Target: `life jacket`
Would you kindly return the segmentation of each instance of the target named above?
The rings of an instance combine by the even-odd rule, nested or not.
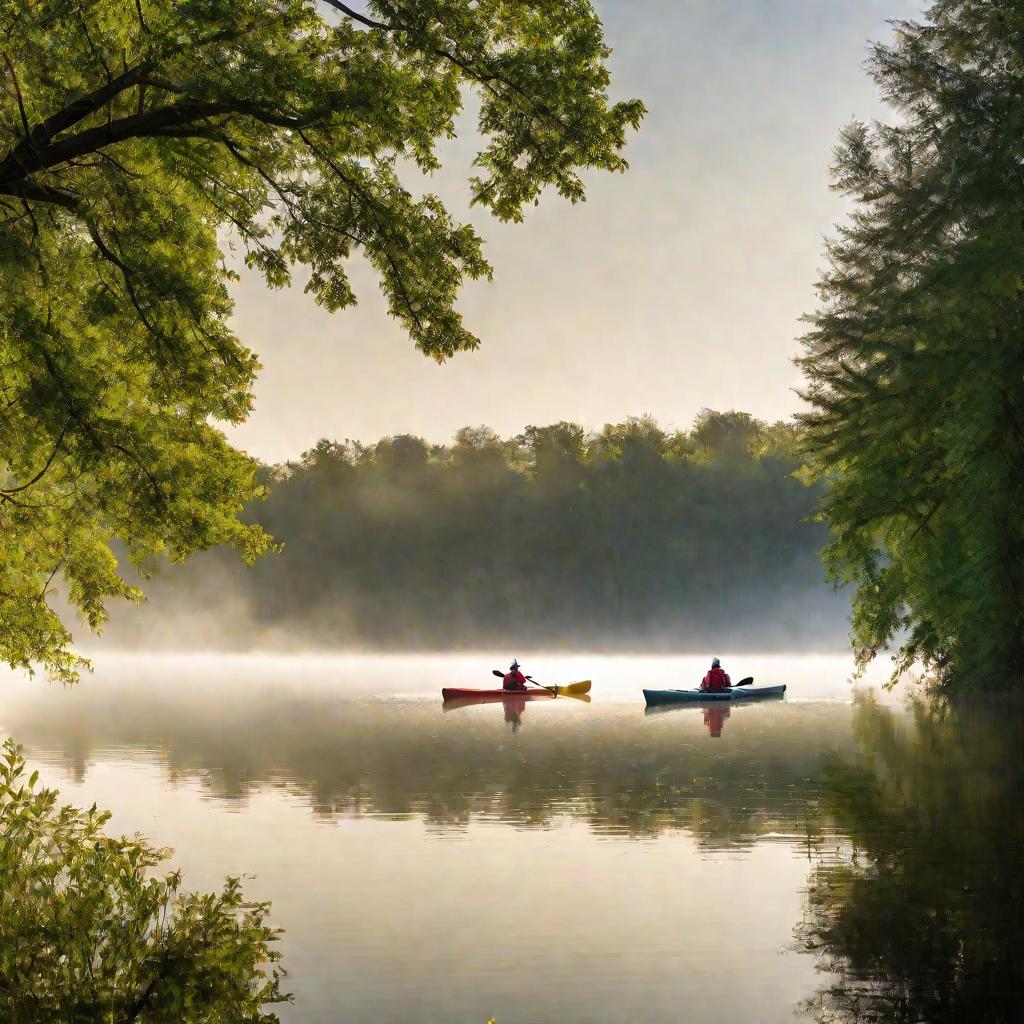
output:
[[[709,670],[702,683],[701,689],[705,691],[723,691],[729,689],[729,677],[721,667],[714,667]]]
[[[527,689],[525,677],[519,670],[507,672],[503,680],[503,686],[505,690],[510,690],[517,691]]]

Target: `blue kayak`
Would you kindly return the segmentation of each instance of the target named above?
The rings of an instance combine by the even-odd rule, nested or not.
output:
[[[715,692],[695,690],[655,690],[643,689],[647,706],[678,703],[696,703],[731,702],[761,698],[782,696],[786,690],[786,684],[774,685],[776,686],[746,687],[736,687],[726,691]]]

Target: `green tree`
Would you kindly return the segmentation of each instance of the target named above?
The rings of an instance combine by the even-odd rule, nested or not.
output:
[[[284,287],[298,265],[316,302],[333,311],[356,302],[345,267],[357,251],[378,271],[388,307],[423,353],[439,360],[479,344],[454,307],[461,282],[490,275],[476,232],[453,218],[434,195],[415,196],[402,183],[402,169],[435,170],[437,143],[451,137],[468,88],[477,91],[482,139],[471,196],[500,219],[515,222],[549,185],[572,202],[584,198],[580,169],[624,170],[624,138],[644,114],[639,101],[610,103],[601,25],[587,0],[371,0],[357,10],[337,0],[36,0],[0,0],[0,127],[0,658],[18,667],[39,663],[66,679],[82,664],[70,649],[71,635],[49,604],[50,582],[62,575],[71,601],[94,629],[103,624],[107,598],[141,596],[121,578],[109,542],[120,539],[143,575],[158,555],[180,560],[213,544],[230,543],[250,562],[270,545],[264,532],[237,519],[242,505],[262,492],[252,461],[229,446],[217,424],[239,422],[248,415],[257,360],[229,328],[234,258],[261,273],[270,287]]]
[[[58,805],[56,792],[36,787],[36,774],[25,780],[25,764],[17,747],[8,739],[0,759],[0,1018],[21,1024],[85,1021],[138,1022],[142,1024],[183,1024],[205,1022],[272,1024],[278,1018],[265,1008],[285,1000],[280,991],[279,954],[271,947],[277,933],[265,923],[267,905],[245,903],[238,880],[230,878],[220,894],[182,893],[180,873],[152,874],[167,852],[152,849],[142,838],[108,838],[102,830],[110,815]]]
[[[830,265],[820,284],[822,307],[813,315],[802,362],[813,409],[804,419],[810,474],[831,484],[822,512],[835,533],[825,555],[833,576],[856,584],[852,638],[862,664],[893,641],[899,647],[898,671],[920,661],[950,686],[1003,685],[1024,673],[1024,198],[1020,169],[1024,153],[1024,11],[1019,4],[986,0],[935,0],[923,22],[898,21],[893,44],[874,47],[870,73],[901,118],[896,125],[854,123],[844,131],[835,166],[835,187],[856,202],[854,215],[828,249]]]
[[[737,462],[743,462],[752,451],[759,450],[767,440],[765,425],[746,413],[731,411],[726,413],[705,409],[699,414],[693,430],[693,438],[700,450]]]

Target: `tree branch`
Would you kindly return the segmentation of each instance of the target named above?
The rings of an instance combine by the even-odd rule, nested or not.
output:
[[[8,54],[4,51],[3,56],[3,60],[11,77],[18,106],[26,138],[29,136],[30,129],[21,91],[20,86],[14,66]]]
[[[178,130],[199,121],[225,114],[241,114],[272,126],[293,129],[306,127],[332,111],[330,107],[315,108],[296,115],[286,115],[239,98],[226,101],[193,101],[173,104],[120,118],[42,147],[33,147],[31,153],[16,154],[12,151],[0,164],[0,192],[7,194],[23,194],[6,187],[32,174],[129,139],[157,135],[166,130]]]
[[[162,980],[165,968],[166,955],[161,960],[159,969],[137,998],[134,1005],[128,1010],[127,1014],[117,1024],[132,1024],[147,1006],[157,984]]]
[[[30,480],[24,484],[11,488],[0,489],[0,494],[9,495],[17,493],[25,490],[37,483],[48,471],[53,463],[61,447],[69,425],[66,423],[60,434],[52,452],[43,468]]]
[[[162,128],[186,125],[193,121],[235,110],[234,106],[219,102],[207,101],[175,104],[111,121],[110,123],[85,130],[69,138],[41,147],[34,147],[31,154],[17,155],[13,152],[0,163],[0,183],[9,184],[14,180],[11,171],[17,171],[17,178],[26,178],[31,174],[123,141],[156,133]]]
[[[29,200],[59,206],[74,212],[79,212],[81,205],[81,198],[68,190],[42,185],[27,178],[7,184],[0,184],[0,195],[8,195],[23,200]],[[27,209],[26,215],[32,217],[31,210]]]
[[[15,156],[21,148],[48,144],[53,136],[73,126],[106,104],[120,93],[138,84],[147,74],[151,67],[150,62],[144,62],[109,80],[109,81],[92,92],[80,98],[37,125],[31,132],[31,141],[22,142],[9,156]]]
[[[373,20],[366,16],[358,13],[350,8],[347,4],[340,2],[340,0],[324,0],[325,3],[351,18],[367,27],[383,31],[390,32],[394,30],[394,26]]]

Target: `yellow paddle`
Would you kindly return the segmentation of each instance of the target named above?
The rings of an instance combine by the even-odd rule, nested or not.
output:
[[[548,690],[557,695],[572,696],[579,697],[589,693],[592,685],[592,680],[577,681],[563,686],[552,686],[539,683],[530,676],[525,676],[528,680],[538,686]],[[500,670],[494,669],[492,674],[503,679],[505,673]]]
[[[592,680],[584,680],[571,683],[564,686],[557,686],[556,689],[559,695],[578,696],[583,696],[588,694],[592,685]]]

